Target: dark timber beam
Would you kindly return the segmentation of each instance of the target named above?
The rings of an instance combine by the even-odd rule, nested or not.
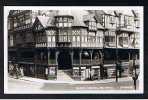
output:
[[[50,61],[50,51],[48,49],[47,54],[48,52],[47,62],[48,66],[50,64],[49,59]]]
[[[82,54],[82,50],[80,50],[79,53],[79,61],[80,59],[79,66],[79,76],[81,76],[81,64]]]
[[[72,70],[71,70],[73,73],[73,59],[74,51],[71,51],[70,56],[71,54],[71,62]]]

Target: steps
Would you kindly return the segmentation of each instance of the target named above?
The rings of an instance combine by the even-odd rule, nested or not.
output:
[[[73,80],[68,73],[69,73],[69,70],[58,70],[57,75],[57,80],[60,81],[73,81]]]

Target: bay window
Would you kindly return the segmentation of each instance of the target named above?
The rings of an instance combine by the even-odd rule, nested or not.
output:
[[[119,45],[122,47],[128,47],[128,34],[124,33],[123,33],[119,35]]]
[[[96,21],[89,21],[89,30],[96,30],[97,29],[97,25]]]
[[[115,32],[105,32],[105,41],[106,45],[111,46],[115,46]]]
[[[130,16],[124,16],[124,24],[126,28],[132,28],[132,26],[134,23],[133,24],[134,18]]]
[[[29,19],[28,18],[25,22],[25,24],[27,24],[31,23],[31,20]]]
[[[110,24],[115,24],[115,17],[114,16],[110,16]]]
[[[71,27],[72,26],[73,18],[72,16],[56,16],[56,26],[59,27]]]

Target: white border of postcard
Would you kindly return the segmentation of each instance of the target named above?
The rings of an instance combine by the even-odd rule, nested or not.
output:
[[[143,28],[144,30],[143,21],[144,23],[143,16],[143,6],[4,6],[4,93],[11,94],[9,93],[16,94],[26,94],[24,93],[31,94],[65,94],[99,94],[128,94],[126,93],[132,94],[143,93],[144,85],[143,81],[144,75],[144,68],[143,63],[144,59],[143,56],[144,52],[143,41]],[[88,10],[119,10],[117,9],[124,10],[130,10],[130,9],[134,10],[138,10],[140,13],[140,70],[139,81],[140,79],[139,85],[139,89],[137,90],[92,90],[94,91],[90,90],[68,91],[24,91],[20,89],[20,91],[12,91],[8,90],[8,73],[7,69],[8,63],[8,48],[7,41],[8,41],[7,37],[8,33],[7,28],[7,17],[10,10],[48,10],[46,9],[57,10],[68,10]]]

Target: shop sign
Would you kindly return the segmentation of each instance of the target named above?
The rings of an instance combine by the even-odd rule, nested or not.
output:
[[[49,70],[49,75],[55,75],[55,67],[50,67]]]

